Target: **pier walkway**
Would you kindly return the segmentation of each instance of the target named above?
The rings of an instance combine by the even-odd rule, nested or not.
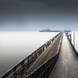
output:
[[[61,50],[58,61],[57,62],[53,70],[50,74],[48,78],[78,78],[78,60],[75,55],[70,44],[65,35],[64,34],[61,48]]]

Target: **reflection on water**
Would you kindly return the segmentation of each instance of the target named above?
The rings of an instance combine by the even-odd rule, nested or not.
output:
[[[5,72],[18,63],[22,60],[27,56],[32,53],[32,52],[38,48],[47,41],[53,37],[58,33],[56,32],[0,32],[0,76],[4,74]]]

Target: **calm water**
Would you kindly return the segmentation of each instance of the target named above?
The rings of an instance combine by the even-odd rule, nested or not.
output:
[[[4,74],[6,72],[11,68],[14,66],[30,54],[38,48],[47,41],[52,38],[58,33],[56,32],[0,32],[0,76]]]

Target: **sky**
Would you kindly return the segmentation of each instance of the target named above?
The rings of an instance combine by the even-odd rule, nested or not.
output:
[[[38,31],[44,29],[59,30],[78,30],[78,0],[0,0],[0,31]]]

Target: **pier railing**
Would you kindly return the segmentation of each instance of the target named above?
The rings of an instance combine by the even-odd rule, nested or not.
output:
[[[75,47],[74,48],[74,44],[72,44],[72,40],[70,35],[66,34],[68,40],[71,45],[72,48],[76,56],[78,57],[78,53]]]
[[[32,53],[32,54],[27,57],[22,61],[11,69],[0,78],[22,78],[24,74],[24,72],[25,74],[27,70],[33,63],[42,53],[43,52],[47,49],[47,48],[55,39],[55,37],[56,39],[59,34],[60,36],[60,33],[58,33],[58,34],[44,44],[38,49]]]
[[[62,35],[61,38],[60,38],[57,50],[57,54],[49,59],[50,60],[46,61],[42,64],[34,71],[30,74],[23,78],[48,78],[48,77],[50,73],[53,69],[56,63],[59,56],[61,46],[62,42]]]

